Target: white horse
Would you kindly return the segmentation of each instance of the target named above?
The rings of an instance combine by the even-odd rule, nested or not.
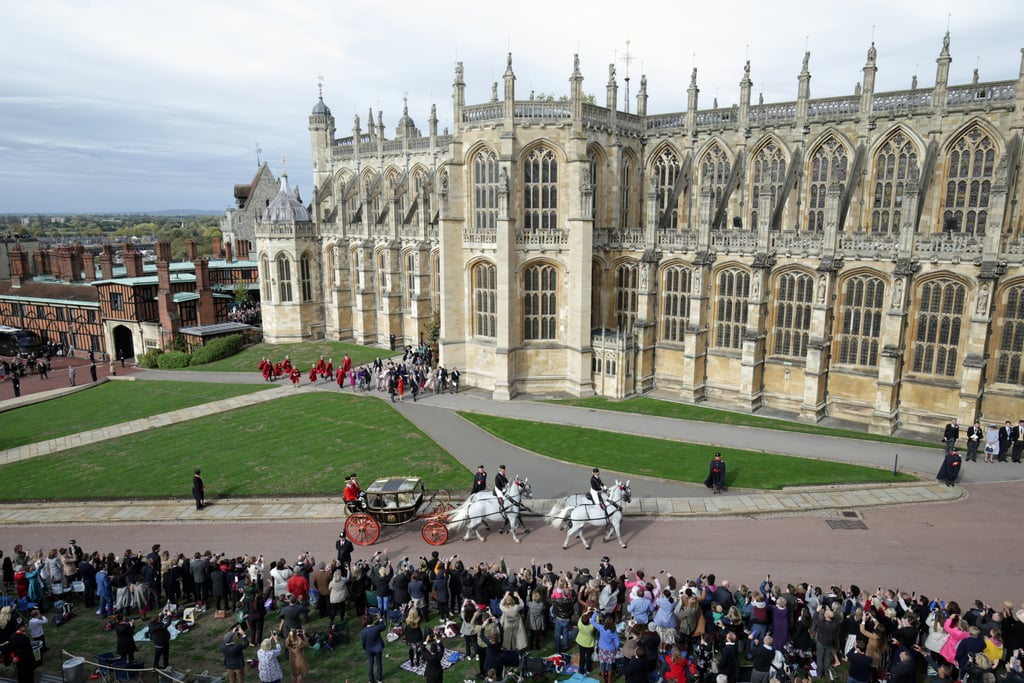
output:
[[[600,506],[591,502],[589,496],[585,496],[586,502],[580,503],[569,509],[554,509],[550,515],[552,525],[559,529],[563,521],[571,522],[562,549],[567,549],[572,535],[578,535],[582,543],[587,549],[591,547],[582,533],[586,526],[604,526],[609,529],[601,541],[608,542],[614,533],[622,549],[628,546],[622,539],[620,528],[623,512],[623,504],[631,502],[631,489],[628,479],[624,484],[616,480],[613,486],[609,487],[605,500],[607,510],[603,510]]]
[[[484,491],[473,495],[452,512],[446,524],[450,530],[457,530],[463,525],[467,526],[464,540],[470,540],[471,533],[475,531],[477,538],[482,542],[486,540],[477,527],[482,523],[490,521],[508,523],[514,542],[521,543],[516,533],[523,499],[532,497],[532,487],[525,478],[514,477],[507,487],[501,504],[492,492]]]

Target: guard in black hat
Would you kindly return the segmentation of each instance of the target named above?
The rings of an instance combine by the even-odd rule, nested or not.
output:
[[[592,469],[592,475],[590,479],[590,495],[595,504],[599,504],[602,510],[606,510],[606,506],[603,498],[603,494],[605,490],[605,486],[600,476],[600,469],[596,467]]]
[[[482,491],[486,491],[487,485],[487,474],[483,465],[478,466],[475,476],[471,493],[472,494],[478,493]]]
[[[194,472],[192,492],[195,502],[197,511],[203,509],[205,502],[205,492],[204,483],[202,478],[200,469],[196,468]]]
[[[506,469],[504,465],[500,465],[494,480],[494,486],[493,493],[498,498],[499,506],[503,505],[503,501],[506,489],[508,485],[508,480],[506,474]]]

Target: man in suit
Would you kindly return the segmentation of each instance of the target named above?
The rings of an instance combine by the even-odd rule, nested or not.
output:
[[[723,646],[718,664],[718,672],[728,677],[728,683],[737,683],[739,676],[739,661],[737,639],[735,632],[729,631],[726,635],[725,645]]]
[[[1006,456],[1010,449],[1012,440],[1013,428],[1010,421],[1007,420],[1002,428],[1000,428],[998,435],[999,445],[998,462],[1006,462]]]
[[[486,491],[487,487],[487,474],[483,465],[479,465],[477,469],[472,487],[471,494],[474,494],[482,491]]]
[[[1017,426],[1013,428],[1013,433],[1011,434],[1012,450],[1012,461],[1016,463],[1020,463],[1024,449],[1024,419],[1020,419]]]
[[[959,438],[959,427],[956,417],[952,417],[950,423],[946,425],[944,432],[943,441],[945,445],[945,452],[947,455],[956,447],[956,443]]]
[[[984,431],[981,426],[979,421],[976,420],[972,426],[968,427],[966,434],[968,443],[967,442],[966,461],[976,462],[977,453],[979,446],[984,437]]]

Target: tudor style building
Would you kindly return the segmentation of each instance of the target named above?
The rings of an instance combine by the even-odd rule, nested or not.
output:
[[[825,99],[811,98],[809,52],[797,77],[794,102],[753,103],[749,62],[739,83],[739,106],[701,108],[696,69],[689,85],[686,112],[651,114],[644,77],[633,114],[622,110],[614,69],[610,70],[604,107],[586,103],[579,60],[571,68],[569,101],[517,99],[511,56],[489,102],[467,105],[461,64],[453,80],[454,130],[439,136],[434,110],[423,135],[405,111],[389,139],[380,112],[342,138],[321,95],[309,118],[315,187],[310,211],[268,212],[255,229],[267,339],[328,338],[384,343],[391,334],[409,344],[425,337],[433,311],[440,315],[442,360],[461,369],[465,382],[503,399],[524,393],[625,396],[658,388],[690,401],[755,410],[765,406],[815,421],[827,416],[860,422],[879,434],[901,428],[931,430],[950,415],[1000,421],[1024,415],[1024,222],[1022,218],[1021,135],[1024,128],[1024,60],[1017,80],[950,85],[948,33],[939,52],[934,86],[875,93],[877,54],[872,44],[855,94]]]

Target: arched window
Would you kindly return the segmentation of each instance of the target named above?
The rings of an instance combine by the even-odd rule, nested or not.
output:
[[[809,334],[814,281],[810,275],[803,273],[787,273],[779,277],[773,298],[775,303],[775,314],[773,334],[774,338],[773,354],[794,358],[805,358]]]
[[[972,233],[984,234],[986,225],[991,183],[995,168],[996,151],[993,142],[980,126],[975,125],[958,138],[951,147],[948,162],[946,193],[944,204],[944,229]]]
[[[840,312],[841,328],[837,336],[838,350],[838,360],[839,364],[877,367],[883,311],[885,285],[881,279],[870,275],[861,275],[847,279],[844,286]]]
[[[326,254],[325,281],[326,290],[329,292],[335,287],[336,251],[334,245],[327,248]]]
[[[416,255],[412,252],[408,252],[405,257],[406,285],[406,292],[407,298],[411,305],[412,298],[416,296],[417,292],[416,282],[417,278],[416,265]]]
[[[786,175],[786,160],[782,148],[778,146],[774,140],[770,140],[753,154],[752,159],[753,179],[751,191],[751,201],[750,228],[756,230],[759,224],[759,217],[768,205],[767,198],[774,192],[776,203],[781,197],[781,191]]]
[[[810,176],[808,186],[807,213],[807,231],[823,231],[825,204],[828,188],[833,184],[840,184],[840,192],[845,191],[848,168],[848,157],[846,148],[834,135],[830,135],[815,149],[810,158]]]
[[[262,282],[262,298],[264,302],[270,303],[272,299],[272,287],[271,283],[272,277],[272,273],[270,269],[269,262],[266,256],[261,257],[260,275]]]
[[[282,255],[277,259],[279,290],[279,299],[281,303],[290,303],[292,300],[292,291],[291,270],[290,261],[287,256]]]
[[[731,349],[741,349],[744,332],[748,318],[748,304],[750,281],[749,273],[738,268],[724,269],[719,275],[716,300],[715,343],[717,347]]]
[[[590,214],[596,226],[604,219],[598,214],[598,198],[600,194],[600,177],[599,175],[601,168],[599,161],[599,154],[592,149],[587,152],[588,161],[588,165],[591,187],[591,197]]]
[[[389,260],[386,255],[385,251],[379,251],[376,257],[377,265],[376,271],[378,304],[379,306],[385,297],[390,291],[390,273]]]
[[[496,337],[496,301],[497,295],[496,268],[493,264],[481,263],[474,266],[472,276],[474,309],[474,334],[479,337],[485,337],[492,338]]]
[[[539,264],[526,268],[524,272],[524,340],[543,340],[556,339],[557,311],[557,269],[550,265]]]
[[[558,228],[558,207],[557,194],[558,166],[554,153],[549,149],[540,147],[531,151],[524,161],[524,187],[524,222],[526,231],[548,230]]]
[[[499,167],[497,157],[492,150],[482,150],[475,156],[472,164],[473,176],[473,224],[475,229],[490,230],[496,229],[498,210]]]
[[[625,228],[630,226],[631,218],[631,185],[633,178],[633,173],[634,163],[632,157],[628,155],[624,155],[622,160],[620,184],[620,208],[619,227]]]
[[[966,289],[964,285],[948,279],[938,279],[926,282],[919,288],[920,298],[913,347],[912,371],[916,373],[952,377],[956,376],[956,367],[958,358],[959,340],[964,312]]]
[[[663,225],[670,230],[676,230],[678,226],[678,207],[673,203],[675,186],[680,170],[680,165],[676,155],[670,148],[665,148],[655,159],[652,170],[657,196],[659,215],[659,225]],[[662,216],[665,216],[665,221],[661,221]]]
[[[661,337],[664,341],[682,342],[689,315],[689,298],[691,283],[691,272],[689,268],[682,266],[673,266],[665,269],[662,290],[662,314]]]
[[[909,177],[911,168],[917,168],[917,152],[912,142],[901,132],[897,131],[879,149],[875,159],[875,173],[874,194],[871,218],[871,231],[883,233],[897,233],[900,225],[905,184]]]
[[[700,186],[698,190],[698,196],[706,186],[712,190],[712,214],[721,203],[731,171],[731,163],[725,151],[716,141],[707,150],[699,163],[699,178]]]
[[[996,356],[996,381],[1024,387],[1024,286],[1018,285],[1008,289],[1005,295],[1005,303],[1002,321],[1002,330],[995,336],[998,340],[998,350]]]
[[[625,332],[631,332],[636,319],[638,300],[638,269],[636,264],[626,264],[617,267],[616,272],[616,324],[619,329]]]
[[[304,303],[313,300],[312,276],[311,261],[308,255],[303,254],[300,259],[300,277],[301,299]]]
[[[433,309],[437,311],[439,310],[441,286],[441,270],[439,253],[434,253],[431,260],[432,304]]]

